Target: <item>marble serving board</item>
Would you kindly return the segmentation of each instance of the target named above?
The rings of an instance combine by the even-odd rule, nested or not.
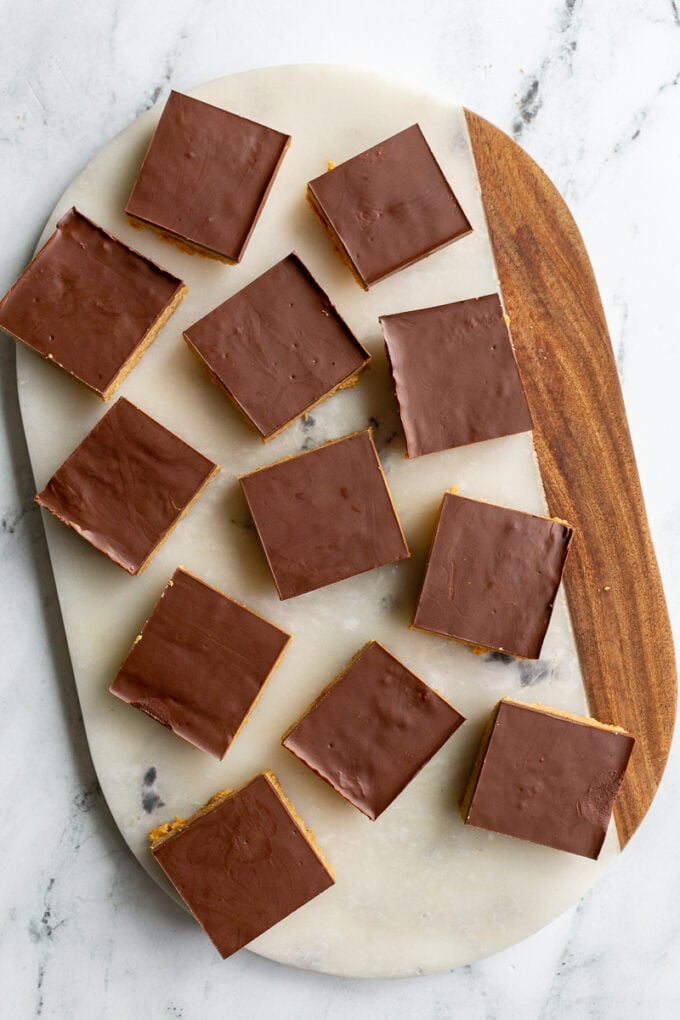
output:
[[[238,786],[264,767],[273,769],[335,869],[338,884],[252,943],[252,951],[294,966],[352,976],[404,976],[464,965],[528,936],[577,900],[620,851],[613,823],[597,863],[464,826],[456,809],[485,719],[495,702],[504,695],[587,715],[586,693],[564,594],[558,600],[540,661],[522,662],[491,655],[479,656],[460,644],[408,629],[441,494],[454,485],[463,494],[540,514],[548,510],[530,433],[408,461],[378,323],[378,315],[462,299],[500,290],[465,111],[439,99],[358,71],[327,67],[288,67],[249,72],[202,85],[190,94],[291,134],[294,139],[241,265],[234,267],[190,255],[127,223],[123,208],[161,107],[146,113],[99,152],[63,195],[44,230],[41,245],[62,213],[72,205],[186,281],[190,293],[119,391],[221,465],[221,473],[140,576],[132,578],[47,514],[45,525],[89,745],[102,789],[125,840],[154,880],[171,891],[147,849],[147,830],[174,815],[189,815],[218,789]],[[179,563],[295,635],[287,653],[223,763],[217,762],[107,692],[109,685],[143,622]],[[208,377],[182,341],[182,330],[293,250],[300,255],[374,359],[357,387],[338,393],[265,446]],[[238,484],[238,475],[370,425],[412,554],[408,560],[285,602],[279,601]],[[468,720],[377,822],[370,822],[279,746],[281,735],[360,647],[375,637],[458,707]],[[325,168],[418,121],[474,228],[472,234],[364,293],[341,263],[305,202],[305,183]],[[106,409],[93,394],[29,351],[18,350],[18,376],[22,413],[38,490]]]

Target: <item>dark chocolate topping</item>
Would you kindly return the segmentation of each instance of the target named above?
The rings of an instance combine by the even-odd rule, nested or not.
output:
[[[290,136],[206,103],[173,91],[169,97],[153,136],[126,207],[127,214],[234,261],[239,261],[261,211],[290,140]]]
[[[409,457],[530,430],[532,423],[499,298],[494,294],[482,297],[434,307],[380,317],[404,430]]]
[[[371,819],[378,817],[464,721],[464,717],[378,643],[370,642],[284,739],[284,745],[337,791]]]
[[[178,567],[110,688],[112,693],[143,711],[198,747],[221,760],[250,711],[290,639],[289,635],[256,614]]]
[[[559,715],[537,706],[526,706],[504,700],[500,702],[466,819],[466,823],[595,859],[598,855],[605,837],[612,810],[634,743],[633,737]]]
[[[265,438],[270,437],[366,365],[371,358],[345,324],[326,295],[297,256],[291,254],[192,326],[184,334],[187,341],[205,363],[208,369]]]
[[[216,465],[124,398],[120,397],[57,471],[35,500],[131,574],[136,574],[217,469]]]
[[[190,824],[186,829],[167,839],[153,850],[154,856],[184,901],[222,956],[226,958],[313,898],[333,885],[333,878],[284,804],[266,774],[262,774]]]
[[[183,285],[180,280],[121,242],[73,208],[60,219],[55,231],[0,303],[0,326],[42,356],[51,360],[101,395],[105,393],[125,364],[130,359],[160,315],[177,296]]]
[[[370,430],[348,436],[242,477],[240,480],[281,599],[286,599],[388,563],[407,558],[409,553],[387,488]]]
[[[339,165],[309,183],[309,192],[317,208],[344,250],[365,286],[369,286],[470,232],[471,227],[417,124],[406,129]]]
[[[551,615],[573,532],[568,525],[553,520],[446,493],[444,498],[414,619],[415,627],[521,657],[538,658]]]

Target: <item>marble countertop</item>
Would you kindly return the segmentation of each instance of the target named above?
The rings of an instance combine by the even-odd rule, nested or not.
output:
[[[651,525],[673,623],[680,621],[680,579],[677,573],[680,482],[670,437],[679,433],[680,330],[677,313],[680,138],[680,6],[675,0],[519,1],[510,10],[490,0],[449,5],[429,0],[402,10],[384,0],[294,4],[174,0],[77,6],[73,0],[5,7],[0,118],[1,294],[27,262],[52,206],[67,184],[96,150],[171,87],[182,89],[230,72],[268,64],[308,62],[355,64],[409,81],[474,109],[514,136],[545,169],[568,201],[589,248],[612,334]],[[680,842],[680,756],[674,751],[650,814],[620,859],[579,905],[526,942],[469,968],[433,977],[385,982],[340,979],[284,968],[244,951],[223,964],[192,922],[148,877],[127,850],[99,792],[85,741],[18,409],[13,343],[0,337],[3,442],[0,446],[0,561],[3,567],[0,738],[5,829],[0,887],[0,980],[7,1017],[302,1017],[464,1017],[468,1020],[676,1017],[680,998],[680,871],[676,849]]]

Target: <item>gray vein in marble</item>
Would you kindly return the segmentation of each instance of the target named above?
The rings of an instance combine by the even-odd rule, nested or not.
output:
[[[394,416],[389,416],[387,420],[383,419],[379,421],[376,417],[371,416],[366,423],[366,427],[372,429],[375,445],[381,459],[392,453],[391,447],[394,442],[402,434],[402,430],[396,410]]]
[[[521,90],[518,102],[518,114],[512,124],[512,135],[515,140],[519,140],[527,127],[531,125],[544,105],[544,84],[555,64],[562,65],[569,78],[573,73],[573,58],[578,46],[578,35],[580,28],[579,12],[582,6],[581,0],[564,0],[564,5],[558,22],[557,29],[560,38],[554,51],[544,58],[537,73],[528,75]]]
[[[188,36],[188,27],[183,27],[178,33],[176,42],[167,53],[165,57],[162,76],[150,90],[143,100],[139,103],[135,111],[135,117],[154,106],[164,92],[169,92],[178,59],[180,58],[183,46]]]
[[[540,91],[539,78],[531,74],[526,80],[523,86],[518,105],[518,117],[513,121],[512,133],[515,140],[520,138],[526,126],[531,124],[541,108],[543,101]],[[539,73],[542,74],[545,67],[544,63]]]
[[[641,134],[658,99],[666,92],[680,83],[680,71],[670,79],[664,82],[658,87],[654,96],[636,110],[622,136],[615,144],[610,155],[606,157],[602,169],[615,157],[625,153],[631,144],[637,141]]]
[[[486,661],[497,663],[502,667],[509,667],[508,674],[514,675],[505,681],[508,686],[508,692],[512,691],[510,685],[514,680],[516,685],[522,688],[535,686],[545,682],[549,682],[554,676],[554,668],[552,663],[546,659],[532,660],[521,660],[497,651],[486,652],[484,657]]]
[[[33,513],[37,510],[37,505],[32,504],[18,508],[14,508],[1,516],[0,521],[0,532],[9,535],[14,535],[18,528],[22,523],[26,514]]]
[[[316,418],[311,414],[305,414],[300,420],[300,427],[304,437],[300,448],[300,452],[305,452],[313,448],[317,443],[314,437],[314,432],[316,425]]]
[[[603,951],[597,952],[584,957],[579,955],[578,948],[580,931],[583,914],[583,905],[579,902],[574,911],[574,922],[563,950],[562,956],[537,1020],[560,1020],[568,1015],[566,1010],[574,1004],[573,999],[567,1002],[564,995],[575,972],[578,970],[579,982],[591,985],[590,992],[579,996],[578,1014],[571,1012],[572,1017],[577,1015],[583,1020],[587,1017],[594,1019],[603,1015],[597,1008],[597,993],[596,989],[598,966],[602,959]]]
[[[165,1009],[165,1015],[173,1020],[183,1020],[187,1015],[182,1006],[178,1006],[173,1002],[169,1002]]]
[[[535,686],[551,677],[552,671],[550,663],[544,660],[531,661],[527,660],[520,660],[518,664],[520,683],[521,687]]]
[[[620,321],[617,332],[615,342],[615,357],[617,369],[620,381],[623,385],[625,381],[626,339],[626,335],[629,318],[629,305],[626,299],[618,293],[614,299],[615,306],[620,311]]]
[[[55,877],[50,877],[43,894],[42,902],[43,912],[39,919],[32,918],[29,923],[29,936],[32,942],[40,947],[38,951],[38,966],[36,984],[36,994],[37,998],[34,1016],[38,1017],[42,1015],[45,1004],[43,986],[51,949],[51,944],[55,934],[66,922],[65,917],[58,920],[54,917],[53,892],[56,881]]]
[[[588,179],[588,186],[580,189],[579,201],[583,203],[587,197],[597,189],[605,172],[614,161],[625,155],[641,136],[660,100],[665,94],[680,84],[680,70],[660,84],[652,96],[636,109],[630,117],[627,126],[601,162],[596,173],[591,173]],[[562,193],[566,198],[575,196],[574,180],[572,174],[561,186]],[[585,151],[582,144],[579,151],[571,162],[574,167]],[[672,5],[677,9],[677,4]]]
[[[147,768],[142,780],[141,801],[143,810],[148,814],[152,813],[156,810],[166,805],[162,799],[158,791],[154,788],[157,778],[157,770],[155,766],[151,766]]]

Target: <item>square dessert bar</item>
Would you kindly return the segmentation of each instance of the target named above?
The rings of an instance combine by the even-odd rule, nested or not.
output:
[[[387,486],[370,430],[329,442],[323,446],[281,461],[242,477],[240,481],[280,597],[287,599],[389,563],[408,558],[409,552]]]
[[[290,136],[206,103],[173,91],[167,101],[138,174],[125,210],[133,225],[153,227],[167,240],[178,242],[182,248],[234,263],[240,261],[255,225],[260,215],[290,140]]]
[[[290,639],[289,635],[251,610],[201,581],[180,567],[175,572],[125,660],[110,688],[112,693],[147,714],[199,748],[221,760],[250,715],[268,679],[280,660]]]
[[[139,573],[163,541],[220,468],[124,398],[119,398],[56,472],[34,500],[132,575]]]
[[[461,812],[465,823],[594,859],[598,856],[606,835],[614,803],[634,745],[634,738],[620,728],[537,705],[527,705],[505,698],[495,707],[482,740],[477,760],[462,802]]]
[[[470,232],[472,228],[426,141],[419,126],[415,124],[341,164],[308,183],[308,198],[333,242],[364,288],[417,261]]]
[[[222,790],[188,820],[177,819],[152,831],[149,836],[153,855],[189,909],[222,956],[226,958],[334,884],[334,877],[315,840],[283,793],[273,773],[266,771],[235,792]]]
[[[493,295],[417,310],[382,316],[380,320],[406,439],[408,457],[412,457],[530,430],[532,422],[513,352],[510,337],[498,295]]]
[[[59,220],[55,231],[0,302],[0,327],[40,355],[56,364],[107,400],[148,347],[188,290],[182,281],[131,249],[73,208]]]
[[[539,657],[561,579],[573,531],[567,523],[445,493],[413,621],[415,628],[463,641],[483,649],[491,649],[532,660]]]
[[[355,382],[358,374],[369,362],[370,356],[348,328],[326,295],[297,256],[292,253],[193,325],[184,334],[185,340],[202,361],[213,379],[221,386],[265,440],[270,439],[298,417],[340,387]]]
[[[282,744],[346,799],[373,820],[383,812],[464,721],[464,717],[443,698],[376,642],[372,641],[365,646],[345,670],[320,696],[284,737]]]

